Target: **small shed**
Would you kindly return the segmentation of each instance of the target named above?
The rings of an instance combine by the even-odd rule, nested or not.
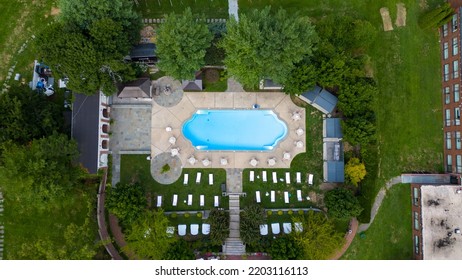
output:
[[[183,80],[182,83],[182,87],[184,91],[201,91],[203,90],[203,86],[202,81],[203,80],[197,79],[193,80]]]
[[[151,88],[152,90],[151,80],[148,78],[140,78],[136,80],[126,83],[119,85],[118,90],[118,94],[116,95],[120,98],[151,98]]]
[[[336,107],[338,100],[336,96],[324,89],[316,85],[314,88],[301,94],[299,97],[302,100],[306,102],[325,114],[330,115]]]

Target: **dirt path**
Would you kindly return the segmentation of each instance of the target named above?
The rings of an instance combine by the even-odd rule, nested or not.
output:
[[[395,23],[395,24],[397,27],[401,27],[406,26],[406,19],[407,13],[406,8],[404,3],[398,3],[396,4],[397,8],[397,17]]]
[[[345,237],[345,243],[342,248],[335,253],[331,259],[332,260],[337,260],[344,254],[351,244],[357,232],[358,228],[358,222],[356,218],[353,218],[350,222],[350,229],[351,231],[346,233],[344,239]]]
[[[388,8],[382,7],[380,10],[380,15],[381,13],[383,23],[384,31],[392,31],[393,29],[393,27],[391,19]]]

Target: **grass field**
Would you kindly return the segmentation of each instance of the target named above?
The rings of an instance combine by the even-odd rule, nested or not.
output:
[[[379,211],[372,225],[365,233],[365,238],[360,238],[356,237],[347,252],[342,259],[371,260],[400,260],[411,259],[413,246],[412,241],[412,226],[411,203],[411,187],[407,184],[395,185],[391,190],[389,190]]]
[[[215,195],[220,196],[220,208],[228,209],[228,199],[222,196],[220,185],[226,182],[226,177],[225,170],[221,169],[183,169],[183,173],[177,181],[169,185],[163,185],[156,182],[152,177],[150,170],[150,162],[146,160],[145,155],[122,155],[121,160],[121,166],[120,183],[127,183],[137,181],[145,188],[146,192],[150,193],[152,198],[152,207],[156,206],[156,199],[157,195],[162,195],[163,199],[162,208],[166,211],[193,211],[208,210],[213,208]],[[200,185],[195,183],[197,172],[202,172],[202,176]],[[189,174],[189,185],[183,185],[183,174]],[[178,194],[178,203],[176,207],[172,206],[173,194]],[[186,202],[189,194],[193,194],[193,205],[188,206]],[[214,183],[211,187],[208,182],[208,175],[214,173]],[[205,206],[200,208],[200,195],[205,195]]]
[[[176,13],[182,13],[189,6],[194,14],[203,15],[207,18],[228,18],[228,0],[138,0],[139,4],[136,9],[142,14],[143,18],[163,18],[165,14]]]

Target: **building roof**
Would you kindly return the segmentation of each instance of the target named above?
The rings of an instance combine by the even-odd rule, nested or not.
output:
[[[202,91],[203,89],[202,80],[198,79],[194,80],[183,80],[182,82],[182,86],[184,91]]]
[[[344,164],[343,160],[341,161],[328,161],[324,162],[324,174],[325,178],[324,178],[326,182],[339,183],[345,182],[344,181]]]
[[[116,95],[120,98],[150,98],[151,96],[151,82],[149,78],[140,78],[140,79],[126,83],[123,84],[119,86],[118,95]]]
[[[324,120],[324,138],[336,138],[340,139],[344,136],[343,135],[341,128],[341,119],[339,118],[327,118],[325,119]]]
[[[98,145],[99,123],[99,102],[100,94],[95,94],[91,96],[87,96],[82,94],[75,94],[75,100],[73,104],[71,132],[73,138],[77,141],[79,153],[79,162],[91,173],[96,173],[98,168]]]
[[[325,114],[329,114],[333,111],[337,104],[338,100],[335,96],[326,90],[316,85],[314,88],[306,92],[302,93],[299,97],[303,100],[319,110]]]
[[[130,57],[133,59],[148,58],[152,58],[156,57],[156,45],[153,43],[148,43],[144,44],[140,44],[136,45],[131,49],[130,53]]]
[[[458,194],[458,190],[461,190],[461,186],[453,185],[423,185],[421,188],[421,195],[422,243],[423,259],[434,260],[450,259],[454,260],[458,260],[462,259],[462,236],[460,232],[462,228],[462,207],[459,206],[462,204],[462,192]],[[455,232],[459,229],[459,233]]]

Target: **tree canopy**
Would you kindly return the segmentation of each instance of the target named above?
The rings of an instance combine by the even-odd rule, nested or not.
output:
[[[302,223],[304,229],[300,232],[294,230],[292,233],[296,242],[301,249],[303,255],[303,259],[310,260],[321,260],[328,259],[335,251],[341,247],[344,241],[343,239],[343,235],[335,230],[333,222],[325,217],[323,214],[311,211],[306,215],[293,217],[293,221]]]
[[[168,75],[180,80],[192,80],[196,71],[200,70],[205,64],[205,59],[206,49],[211,46],[211,41],[213,37],[204,20],[197,21],[190,8],[188,8],[180,15],[172,13],[166,16],[165,21],[157,30],[157,55],[159,59],[158,67]]]
[[[210,239],[212,244],[217,245],[222,245],[224,241],[229,235],[229,214],[225,211],[214,208],[210,212],[207,221],[210,225]]]
[[[342,188],[337,188],[327,192],[325,196],[324,201],[328,210],[328,214],[332,217],[342,219],[348,219],[352,217],[356,217],[360,215],[363,210],[357,198],[348,189]]]
[[[240,214],[240,234],[243,241],[247,244],[254,246],[259,242],[261,238],[260,233],[260,225],[266,223],[266,216],[265,209],[260,206],[261,205],[256,204],[252,204],[245,207]]]
[[[45,96],[32,91],[27,85],[11,86],[8,92],[0,95],[0,144],[10,140],[16,143],[24,144],[34,139],[51,135],[54,131],[61,131],[62,127],[62,117],[61,106],[47,100]]]
[[[289,16],[285,10],[279,9],[275,13],[271,13],[271,7],[267,7],[262,10],[255,10],[248,14],[244,14],[240,16],[239,22],[232,17],[227,23],[227,33],[221,42],[221,46],[226,52],[225,64],[230,75],[235,77],[239,82],[248,87],[256,88],[262,78],[269,78],[280,84],[285,84],[296,64],[303,59],[312,55],[314,45],[318,40],[315,30],[308,17],[296,14]]]
[[[366,175],[367,174],[364,163],[361,162],[359,158],[351,158],[348,162],[345,167],[345,174],[347,178],[347,180],[355,186],[359,185],[358,184]]]
[[[144,190],[140,184],[136,183],[126,184],[122,184],[118,183],[116,187],[111,187],[108,191],[106,202],[106,205],[109,211],[114,214],[120,219],[121,223],[125,225],[129,225],[135,221],[143,212],[146,207],[147,202]]]
[[[271,245],[268,252],[273,260],[294,260],[301,259],[303,255],[302,254],[302,249],[299,245],[295,240],[291,234],[287,236],[281,237],[272,240]]]
[[[168,219],[164,214],[162,210],[157,211],[147,211],[136,220],[132,225],[126,236],[127,248],[135,253],[139,257],[143,259],[149,259],[154,260],[159,259],[163,259],[171,244],[175,242],[175,239],[166,232],[169,223]]]

